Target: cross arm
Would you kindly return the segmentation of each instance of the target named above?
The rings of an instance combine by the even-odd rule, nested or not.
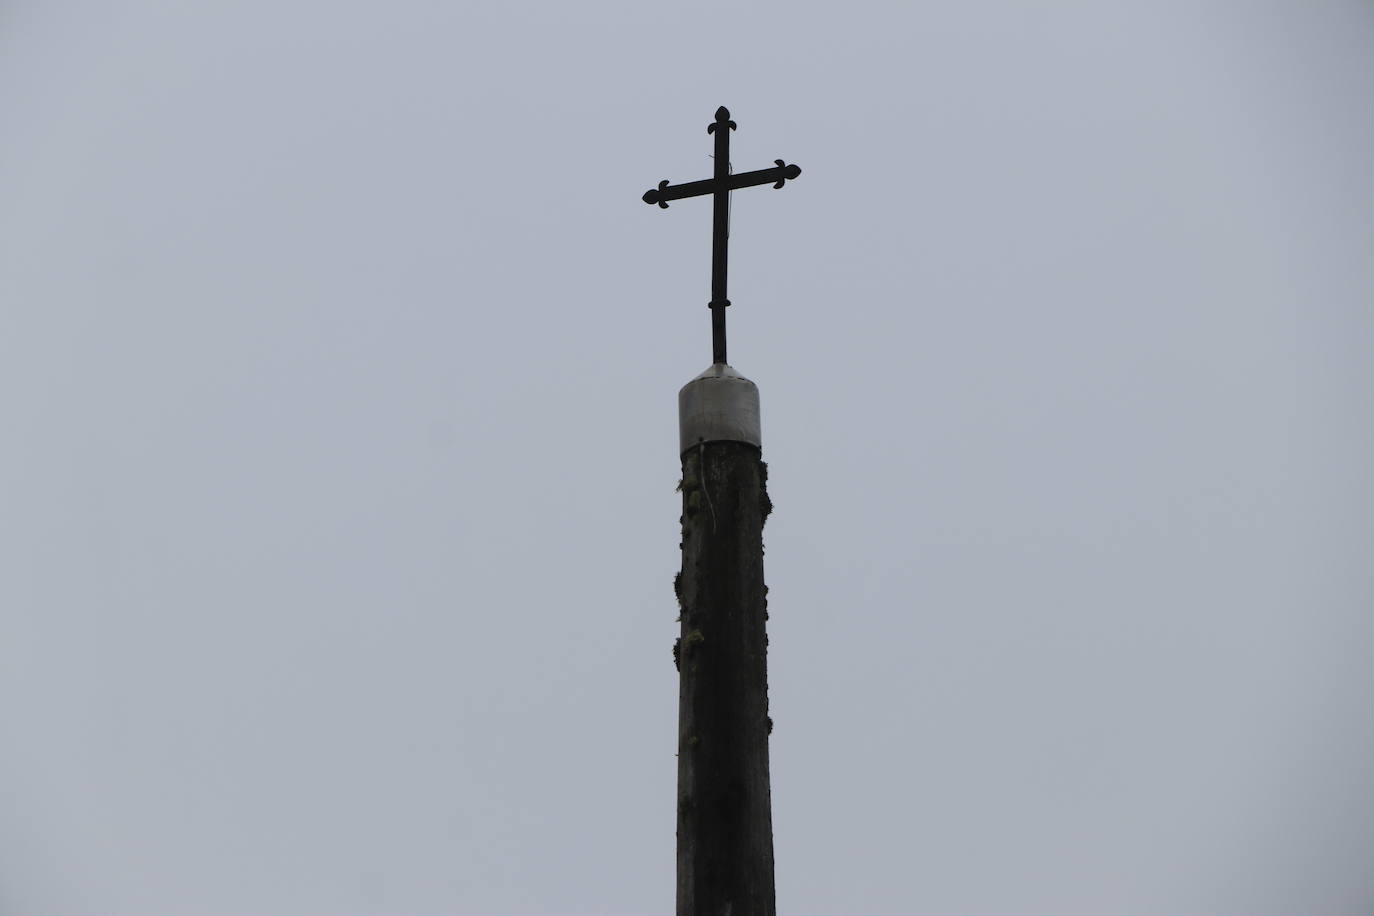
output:
[[[801,170],[796,164],[787,165],[779,158],[774,167],[731,175],[726,180],[724,190],[733,190],[763,184],[774,183],[774,188],[782,188],[786,180],[798,178]],[[657,204],[666,210],[668,201],[711,194],[718,190],[717,179],[708,179],[670,186],[667,180],[661,181],[656,189],[650,189],[641,198],[648,204]]]

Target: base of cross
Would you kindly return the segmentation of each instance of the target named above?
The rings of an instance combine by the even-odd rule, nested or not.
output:
[[[712,314],[713,363],[724,364],[728,362],[727,355],[725,309],[732,303],[727,299],[714,300],[708,304]]]

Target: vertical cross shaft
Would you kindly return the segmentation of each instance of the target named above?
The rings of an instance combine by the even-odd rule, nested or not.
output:
[[[714,133],[714,203],[711,309],[712,321],[713,363],[727,364],[726,325],[726,309],[730,304],[727,293],[730,174],[730,131],[736,127],[730,119],[728,110],[723,106],[717,110],[715,122],[708,126],[708,132]]]

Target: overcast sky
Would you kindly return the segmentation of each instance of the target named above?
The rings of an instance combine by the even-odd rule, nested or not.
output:
[[[779,911],[790,914],[1341,916],[1374,912],[1374,430],[1374,7],[1364,3],[585,3],[8,1],[0,5],[0,783],[0,911],[10,916],[666,913],[672,908],[676,750],[677,389],[709,363],[709,203],[645,207],[645,188],[709,176],[711,113],[731,107],[736,170],[796,161],[804,174],[783,190],[742,190],[733,200],[731,362],[759,384],[775,512],[765,533],[770,597],[773,793]]]

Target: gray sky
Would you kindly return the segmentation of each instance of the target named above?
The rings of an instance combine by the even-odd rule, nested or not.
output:
[[[666,913],[672,906],[675,758],[676,390],[709,362],[709,204],[643,205],[648,186],[708,176],[712,111],[731,106],[737,169],[796,161],[804,175],[782,192],[742,191],[733,204],[731,357],[760,387],[775,512],[767,529],[778,907],[788,914],[1367,914],[1374,906],[1374,616],[1371,342],[1374,329],[1374,7],[1356,3],[745,4],[337,2],[7,2],[0,10],[0,403],[7,433],[0,457],[0,912],[18,915]]]

